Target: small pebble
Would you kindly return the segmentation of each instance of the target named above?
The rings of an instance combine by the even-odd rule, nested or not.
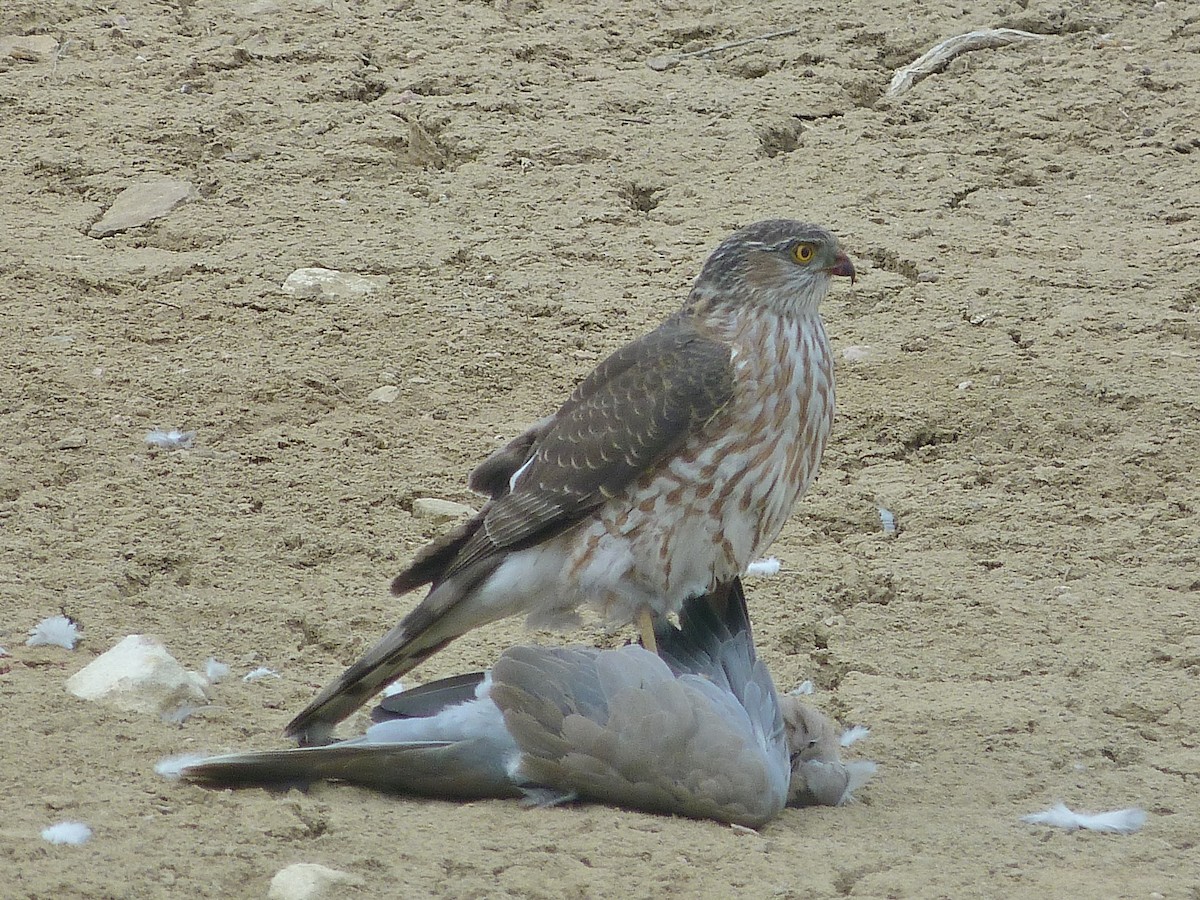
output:
[[[374,390],[368,395],[368,399],[372,401],[385,404],[389,404],[394,402],[400,397],[400,389],[394,385],[384,385]]]
[[[361,887],[365,882],[360,878],[349,873],[317,864],[307,863],[297,863],[286,867],[275,874],[271,881],[268,892],[268,900],[323,900],[327,898],[342,897],[346,895],[345,887]]]
[[[435,498],[418,498],[413,500],[412,509],[414,517],[438,521],[451,521],[476,515],[476,510],[466,504]]]
[[[71,450],[80,449],[88,445],[88,438],[86,433],[82,432],[75,432],[59,440],[52,445],[52,450]]]
[[[388,276],[368,276],[317,267],[296,269],[286,279],[281,286],[281,291],[300,299],[358,299],[383,290],[389,283]]]

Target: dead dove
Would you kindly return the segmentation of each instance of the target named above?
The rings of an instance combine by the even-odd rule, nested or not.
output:
[[[769,674],[754,650],[740,579],[728,585],[728,602],[714,602],[712,594],[685,602],[678,627],[660,621],[655,629],[661,658],[637,645],[615,648],[515,646],[503,653],[490,673],[442,680],[385,698],[372,714],[375,723],[360,737],[323,746],[216,756],[186,765],[177,772],[184,780],[212,787],[261,786],[278,788],[303,787],[317,780],[342,781],[386,791],[445,798],[524,798],[540,806],[579,799],[643,810],[759,827],[777,815],[788,802],[837,804],[845,801],[853,787],[839,759],[835,728],[821,714],[788,696],[782,707]]]

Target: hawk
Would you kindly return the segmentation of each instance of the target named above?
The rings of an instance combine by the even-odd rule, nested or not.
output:
[[[834,408],[833,361],[819,309],[834,276],[856,277],[854,266],[833,235],[817,225],[769,219],[733,232],[710,256],[682,307],[657,329],[618,350],[586,377],[559,409],[486,459],[469,475],[468,486],[490,498],[476,516],[425,548],[391,584],[395,595],[429,584],[426,598],[287,725],[286,732],[307,745],[328,742],[333,727],[383,688],[468,630],[522,612],[531,626],[559,624],[586,603],[616,623],[637,622],[652,642],[652,619],[679,611],[685,599],[706,594],[739,575],[768,548],[815,475],[830,431]]]

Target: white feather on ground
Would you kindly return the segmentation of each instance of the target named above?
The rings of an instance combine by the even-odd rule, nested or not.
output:
[[[207,754],[187,753],[166,758],[158,762],[154,768],[155,773],[169,780],[178,780],[181,776],[181,771],[189,766],[196,764],[207,758]]]
[[[146,434],[144,442],[162,449],[188,449],[195,443],[196,431],[183,432],[177,429],[154,429]]]
[[[246,674],[242,680],[247,683],[259,680],[268,677],[281,678],[278,672],[266,667],[259,667]]]
[[[1047,810],[1037,813],[1022,816],[1022,821],[1029,824],[1040,824],[1074,831],[1080,829],[1105,833],[1131,834],[1141,829],[1147,817],[1146,812],[1139,808],[1129,808],[1093,814],[1073,812],[1062,802]]]
[[[217,661],[214,657],[210,657],[206,662],[205,669],[205,677],[210,684],[215,684],[227,677],[230,673],[230,668],[227,664]]]
[[[766,577],[771,577],[777,575],[781,568],[781,564],[778,558],[772,557],[765,558],[753,561],[748,565],[746,572],[747,576]]]
[[[858,741],[864,739],[869,736],[870,730],[866,726],[858,725],[854,725],[842,732],[839,740],[840,746],[844,748],[852,745]]]
[[[26,645],[31,647],[42,646],[60,646],[72,651],[79,638],[79,629],[75,622],[65,615],[58,615],[43,619],[30,630]]]
[[[88,825],[80,822],[64,821],[47,827],[41,831],[41,837],[47,842],[57,845],[70,845],[77,846],[86,843],[92,836],[92,831]]]

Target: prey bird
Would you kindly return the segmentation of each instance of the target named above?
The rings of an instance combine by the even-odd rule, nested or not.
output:
[[[327,745],[164,762],[159,771],[210,787],[304,788],[319,780],[339,781],[390,792],[452,799],[525,798],[541,806],[577,799],[760,827],[788,805],[841,805],[872,776],[875,764],[859,760],[842,763],[834,723],[793,696],[778,697],[766,666],[756,657],[739,578],[721,588],[723,607],[709,596],[685,600],[677,628],[664,619],[655,621],[658,656],[634,645],[603,651],[587,647],[512,647],[503,653],[491,672],[446,679],[385,698],[371,715],[377,722],[361,737]]]
[[[682,603],[738,576],[769,547],[814,477],[830,431],[834,407],[833,361],[818,308],[835,276],[855,277],[855,268],[833,235],[819,226],[788,220],[767,220],[745,227],[725,239],[710,256],[682,307],[658,328],[613,353],[582,381],[562,406],[485,460],[470,474],[468,485],[489,498],[476,516],[423,549],[391,585],[397,595],[429,584],[428,595],[371,649],[318,695],[285,729],[306,745],[326,743],[334,726],[381,689],[470,629],[522,612],[533,627],[564,623],[585,603],[616,624],[637,622],[646,645],[653,646],[653,619],[680,611]]]

